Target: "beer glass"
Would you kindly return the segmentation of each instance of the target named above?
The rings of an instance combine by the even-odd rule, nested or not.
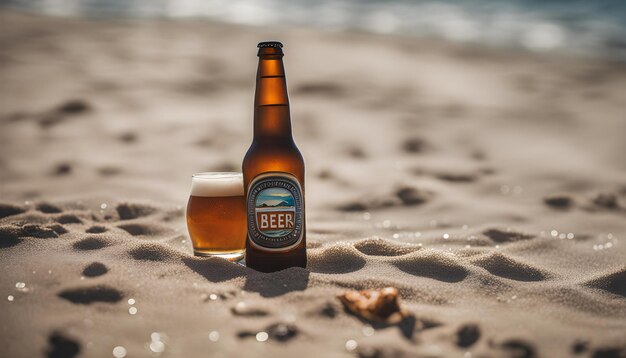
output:
[[[188,231],[192,241],[195,255],[200,256],[213,256],[220,257],[233,261],[241,260],[245,254],[246,237],[247,233],[243,179],[242,174],[233,172],[206,172],[192,175],[191,192],[187,207],[186,215]]]

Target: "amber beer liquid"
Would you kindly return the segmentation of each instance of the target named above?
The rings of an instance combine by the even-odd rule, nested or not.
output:
[[[241,173],[197,173],[192,178],[192,187],[186,213],[188,231],[191,239],[195,255],[202,256],[217,256],[233,261],[243,258],[245,252],[246,228],[245,199]]]
[[[243,162],[244,187],[246,194],[247,237],[246,244],[246,265],[261,272],[272,272],[295,266],[306,267],[306,244],[304,190],[305,167],[303,158],[292,137],[291,121],[283,59],[282,43],[277,42],[263,42],[258,45],[259,63],[256,84],[254,119],[254,138]]]

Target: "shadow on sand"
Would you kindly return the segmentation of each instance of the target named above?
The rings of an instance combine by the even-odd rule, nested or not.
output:
[[[272,273],[265,273],[259,272],[236,263],[229,262],[220,258],[183,257],[182,261],[191,269],[202,276],[207,280],[211,282],[221,282],[239,278],[245,278],[245,283],[243,289],[250,292],[256,292],[265,297],[273,297],[280,296],[295,291],[300,291],[304,290],[308,287],[310,271],[306,269],[295,267]]]

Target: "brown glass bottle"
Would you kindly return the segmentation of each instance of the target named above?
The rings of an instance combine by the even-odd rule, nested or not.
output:
[[[251,145],[243,160],[243,173],[246,202],[248,234],[246,242],[246,265],[256,270],[264,272],[272,272],[295,266],[306,267],[306,247],[304,189],[305,169],[304,160],[293,139],[292,134],[289,102],[283,60],[282,44],[278,42],[263,42],[258,44],[259,61],[256,84],[254,115],[254,137]]]

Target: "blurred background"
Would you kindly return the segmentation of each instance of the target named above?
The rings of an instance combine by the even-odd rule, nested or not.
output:
[[[626,57],[626,3],[620,0],[572,1],[554,0],[543,1],[537,0],[479,0],[465,1],[443,0],[439,1],[417,0],[371,0],[367,1],[349,0],[330,1],[280,0],[220,0],[214,1],[188,0],[1,0],[0,5],[5,8],[22,10],[56,16],[81,16],[101,18],[197,19],[255,26],[279,24],[314,27],[330,31],[354,30],[375,33],[436,38],[476,44],[514,48],[519,47],[537,51],[555,50],[581,54],[605,55],[621,58]]]
[[[380,219],[379,230],[391,215],[400,226],[430,227],[431,222],[463,225],[496,221],[535,225],[539,228],[558,225],[542,211],[548,197],[566,192],[569,202],[588,202],[600,194],[609,207],[623,196],[626,122],[623,115],[626,101],[626,2],[619,0],[578,1],[492,0],[458,1],[315,1],[85,0],[0,0],[0,181],[0,194],[8,200],[27,201],[76,197],[143,198],[184,205],[189,193],[190,175],[197,172],[238,170],[251,140],[257,42],[268,40],[283,41],[295,139],[307,162],[308,217],[314,229],[348,232],[336,220],[362,211]],[[564,226],[570,225],[570,217],[561,217]],[[352,230],[367,230],[358,224]]]

